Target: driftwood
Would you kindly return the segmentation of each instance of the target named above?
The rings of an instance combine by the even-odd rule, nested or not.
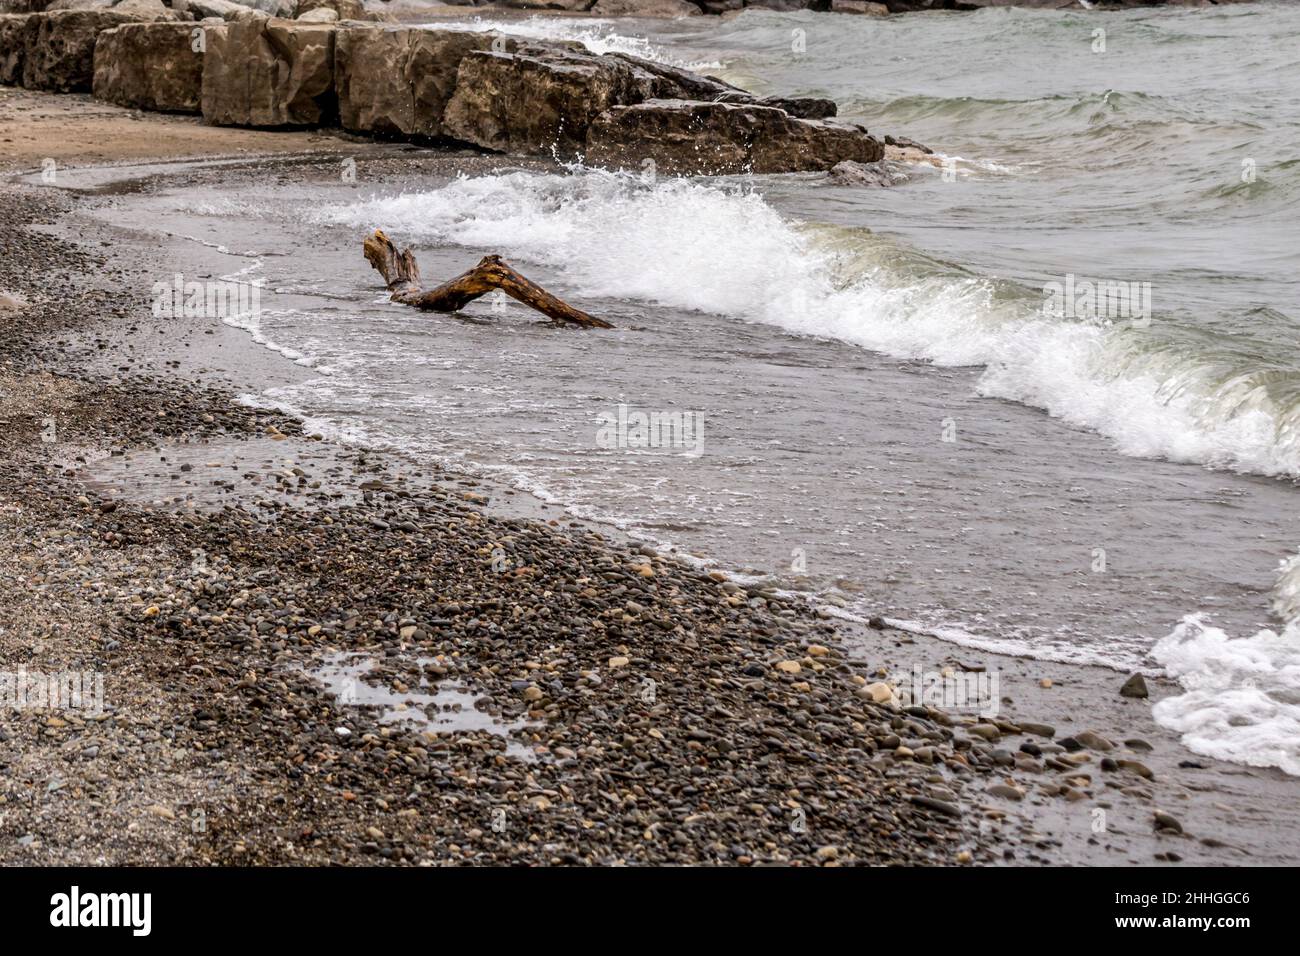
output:
[[[612,328],[611,324],[574,308],[546,291],[516,271],[495,255],[486,256],[472,269],[428,291],[421,291],[419,269],[413,254],[409,248],[399,253],[394,243],[379,229],[364,242],[364,256],[384,278],[393,300],[431,311],[454,312],[487,293],[498,289],[551,318],[557,324],[570,323],[585,327]]]

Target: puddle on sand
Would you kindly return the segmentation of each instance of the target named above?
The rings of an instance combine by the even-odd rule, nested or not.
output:
[[[228,504],[271,502],[309,509],[331,507],[360,500],[365,487],[354,484],[349,467],[333,446],[296,439],[267,438],[165,444],[87,462],[63,462],[64,467],[82,467],[87,486],[106,496],[154,506],[214,510]]]
[[[529,747],[511,738],[511,733],[533,726],[523,720],[505,722],[477,709],[476,704],[484,698],[463,685],[452,683],[440,684],[434,689],[423,676],[417,688],[400,693],[385,684],[369,684],[364,678],[375,662],[364,654],[339,652],[327,657],[323,666],[308,673],[323,683],[341,706],[376,707],[381,709],[380,724],[412,724],[424,732],[435,735],[486,732],[500,737],[506,742],[505,755],[528,761],[536,760],[536,755]],[[416,660],[421,667],[434,662],[433,658],[421,657]]]

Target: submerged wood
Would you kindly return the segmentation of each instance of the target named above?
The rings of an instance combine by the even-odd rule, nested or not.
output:
[[[364,242],[363,252],[368,261],[385,278],[391,299],[425,310],[444,312],[457,312],[470,302],[491,291],[500,290],[526,305],[546,315],[558,324],[567,323],[596,328],[613,328],[611,324],[568,305],[516,271],[495,255],[486,256],[475,267],[429,291],[422,291],[418,265],[410,248],[400,252],[392,241],[379,229]]]

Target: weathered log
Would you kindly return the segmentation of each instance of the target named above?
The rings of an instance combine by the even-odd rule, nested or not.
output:
[[[572,307],[523,276],[495,255],[486,256],[475,267],[427,292],[421,290],[418,265],[410,248],[400,251],[380,229],[364,241],[363,252],[368,261],[385,279],[391,299],[423,310],[443,312],[457,312],[470,302],[494,290],[500,290],[526,305],[546,315],[558,324],[567,323],[596,328],[613,328],[611,324]]]

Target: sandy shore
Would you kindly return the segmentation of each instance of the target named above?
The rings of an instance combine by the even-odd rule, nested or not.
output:
[[[0,234],[0,576],[0,671],[92,671],[104,676],[104,712],[0,709],[0,863],[798,863],[1285,864],[1299,858],[1292,779],[1195,757],[1150,719],[1149,701],[1119,697],[1120,673],[981,654],[899,630],[838,622],[800,600],[750,588],[645,551],[520,495],[389,455],[314,440],[296,420],[236,402],[292,374],[238,330],[211,321],[155,319],[147,295],[156,275],[204,273],[203,251],[116,228],[103,207],[153,183],[276,175],[297,185],[336,177],[339,155],[355,158],[369,182],[393,182],[413,172],[489,171],[497,159],[365,143],[339,134],[216,130],[190,118],[141,117],[90,99],[0,90],[4,217]],[[1001,703],[995,720],[873,700],[872,684],[906,680],[912,670],[997,673]],[[38,175],[48,157],[60,172],[51,184]],[[1178,691],[1152,679],[1153,699]]]

